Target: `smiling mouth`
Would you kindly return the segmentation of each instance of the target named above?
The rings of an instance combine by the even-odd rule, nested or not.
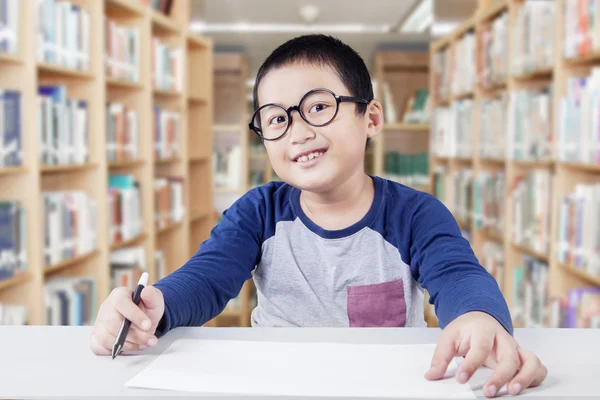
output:
[[[327,150],[322,149],[318,150],[317,150],[301,155],[292,161],[294,161],[298,163],[304,163],[310,161],[323,155],[327,152]]]

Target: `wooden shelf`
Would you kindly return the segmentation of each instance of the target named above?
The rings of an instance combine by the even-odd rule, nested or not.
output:
[[[563,162],[558,162],[557,166],[562,167],[575,171],[588,172],[596,173],[600,173],[600,164],[573,163]]]
[[[429,132],[430,128],[429,124],[419,124],[399,123],[393,124],[384,124],[384,130],[389,131],[414,131],[421,132],[426,133],[424,132]]]
[[[160,12],[153,9],[150,9],[153,30],[160,33],[179,35],[180,33],[180,29],[177,25],[176,22],[171,19]]]
[[[201,155],[203,156],[199,156],[191,157],[189,159],[189,163],[191,163],[191,164],[204,162],[209,160],[211,156],[209,155]]]
[[[155,159],[154,161],[155,165],[166,165],[178,163],[182,161],[182,158],[180,157],[170,157],[166,158],[160,159]]]
[[[466,93],[461,93],[454,95],[454,100],[458,100],[471,99],[474,97],[474,93],[472,92],[464,92]]]
[[[22,64],[23,60],[20,56],[6,53],[0,52],[0,66],[2,63],[15,64]]]
[[[553,68],[543,68],[530,72],[526,74],[514,76],[514,80],[515,79],[519,81],[536,80],[543,79],[552,79],[553,73]]]
[[[172,223],[168,224],[168,225],[161,228],[160,229],[157,225],[156,230],[156,234],[158,235],[166,233],[171,231],[182,226],[183,224],[183,222],[181,220],[180,222]]]
[[[115,12],[120,13],[126,15],[131,15],[136,16],[143,17],[145,12],[144,8],[142,4],[138,2],[127,0],[106,0],[105,5],[106,9],[113,8]]]
[[[566,66],[575,67],[583,66],[592,64],[600,62],[600,52],[595,53],[591,53],[584,56],[580,56],[572,58],[565,58],[564,61]]]
[[[204,210],[195,210],[190,213],[190,222],[195,222],[203,219],[210,216],[210,211]]]
[[[195,35],[191,33],[188,33],[187,36],[188,45],[192,48],[204,49],[210,47],[211,45],[211,39],[207,38],[203,38]]]
[[[66,260],[57,264],[50,266],[44,266],[44,274],[46,275],[53,274],[78,265],[82,263],[90,260],[95,257],[100,253],[98,249],[93,251],[86,254],[75,257],[69,260]]]
[[[138,82],[134,82],[116,78],[111,77],[107,77],[106,80],[107,86],[115,88],[132,89],[139,90],[143,89],[144,86],[140,83]]]
[[[509,0],[497,0],[493,5],[482,10],[478,16],[478,19],[482,21],[492,20],[498,16],[503,12],[508,11],[509,5]]]
[[[520,252],[531,256],[539,259],[543,261],[548,262],[549,258],[548,254],[540,253],[521,245],[516,243],[511,243],[512,247],[514,248]]]
[[[503,159],[485,158],[480,158],[480,161],[485,164],[504,165],[505,165],[506,161]]]
[[[461,229],[465,229],[468,230],[472,229],[471,222],[469,221],[464,220],[457,217],[455,217],[457,223]]]
[[[62,165],[42,166],[40,169],[41,173],[45,175],[51,174],[66,173],[71,173],[85,171],[94,169],[98,167],[98,164],[94,163],[88,163],[84,164]]]
[[[57,65],[48,64],[44,63],[38,63],[37,68],[40,73],[48,75],[54,75],[66,77],[83,79],[90,80],[95,78],[94,74],[90,72],[86,71],[82,71],[68,68]]]
[[[174,90],[165,90],[154,88],[152,93],[156,96],[160,97],[177,98],[182,96],[182,93]]]
[[[488,228],[481,228],[481,232],[489,239],[500,243],[504,243],[504,238],[494,231]]]
[[[28,168],[26,167],[19,166],[13,167],[14,166],[9,166],[7,167],[0,167],[0,176],[2,176],[24,174],[28,172]]]
[[[592,275],[585,271],[568,264],[563,263],[559,263],[560,267],[571,274],[576,276],[589,284],[600,287],[600,276],[596,276]]]
[[[188,95],[188,101],[193,104],[203,104],[207,102],[207,99],[201,96],[193,95]]]
[[[113,243],[110,247],[110,251],[114,251],[120,249],[134,245],[135,245],[145,240],[147,236],[145,233],[143,233],[131,239],[117,243]]]
[[[108,164],[109,169],[117,169],[130,168],[143,166],[147,163],[146,162],[145,160],[134,160],[130,161],[110,162]]]
[[[224,132],[241,131],[242,129],[242,125],[232,124],[224,125],[220,124],[216,124],[214,125],[213,126],[213,131],[216,132]]]
[[[29,272],[24,272],[11,278],[0,280],[0,291],[10,288],[14,287],[30,280],[31,278],[31,273]]]
[[[555,163],[552,161],[523,161],[511,160],[512,163],[516,166],[522,168],[530,168],[528,169],[537,168],[548,168],[553,167]]]

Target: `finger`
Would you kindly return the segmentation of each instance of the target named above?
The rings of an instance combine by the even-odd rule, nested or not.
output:
[[[456,347],[455,334],[451,331],[444,331],[441,335],[436,346],[432,359],[430,368],[425,375],[425,378],[431,380],[435,380],[443,378],[447,370],[448,366],[456,354]]]
[[[484,387],[484,393],[490,397],[495,396],[499,389],[505,385],[511,379],[515,376],[520,366],[519,356],[513,341],[505,338],[498,339],[498,356],[499,360],[495,371]]]
[[[148,317],[133,301],[131,297],[131,291],[127,290],[124,290],[117,292],[118,294],[114,296],[113,303],[114,308],[124,317],[126,318],[143,330],[149,329],[151,325],[150,319]]]
[[[482,366],[492,351],[494,338],[487,335],[474,332],[470,340],[469,349],[457,372],[457,380],[461,383],[466,383],[477,369]]]
[[[90,347],[93,353],[97,355],[102,355],[104,356],[109,355],[112,353],[107,349],[105,348],[99,343],[95,334],[93,334],[91,340]]]
[[[521,362],[521,369],[514,378],[510,381],[508,390],[511,395],[517,395],[525,388],[538,386],[547,377],[547,369],[535,355],[523,349],[519,348],[518,351]]]
[[[162,294],[159,289],[152,286],[145,286],[141,293],[141,299],[146,309],[151,310],[156,309],[162,306],[164,302]]]
[[[107,331],[103,325],[99,324],[95,329],[94,335],[97,342],[99,346],[100,346],[110,353],[111,355],[113,346],[116,340],[116,336]],[[123,346],[122,352],[142,350],[148,347],[126,340]]]
[[[140,330],[136,325],[131,325],[126,337],[127,341],[140,345],[149,346],[155,346],[157,342],[157,339],[155,335],[149,332]],[[106,331],[116,338],[121,328],[123,318],[119,312],[115,310],[105,319],[103,320]]]

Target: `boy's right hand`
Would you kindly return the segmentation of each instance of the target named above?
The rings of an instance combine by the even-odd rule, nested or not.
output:
[[[124,287],[115,288],[99,308],[98,314],[93,328],[90,347],[95,355],[110,355],[124,317],[132,322],[123,348],[123,352],[142,350],[156,345],[157,339],[154,334],[158,324],[164,313],[164,298],[160,290],[150,285],[142,289],[140,305],[136,306],[132,299],[132,290]]]

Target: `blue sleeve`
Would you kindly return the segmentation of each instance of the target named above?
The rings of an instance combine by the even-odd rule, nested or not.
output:
[[[222,221],[211,230],[210,237],[202,243],[196,254],[181,267],[154,284],[163,294],[165,302],[165,311],[155,333],[159,338],[175,327],[184,326],[200,326],[221,313],[229,301],[238,295],[245,281],[251,278],[251,273],[260,260],[263,231],[264,204],[261,199],[258,191],[250,191],[223,213]]]
[[[410,249],[412,272],[417,282],[430,293],[430,302],[434,304],[439,323],[442,329],[455,319],[467,312],[476,311],[484,312],[492,316],[512,335],[513,331],[512,320],[504,297],[495,279],[478,262],[468,241],[462,236],[456,220],[443,203],[431,195],[427,195],[415,205],[411,224],[412,234]]]

